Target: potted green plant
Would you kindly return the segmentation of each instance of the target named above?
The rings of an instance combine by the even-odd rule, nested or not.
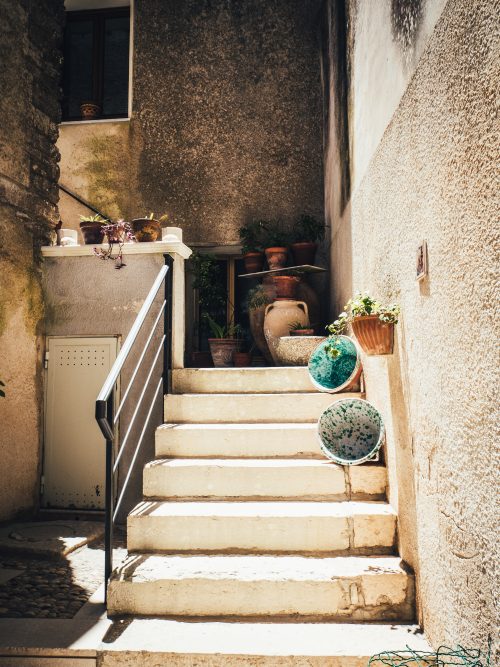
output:
[[[103,242],[104,234],[104,226],[110,222],[99,214],[88,216],[80,216],[80,228],[86,245],[100,244]]]
[[[253,221],[239,228],[239,235],[242,246],[242,252],[246,273],[260,272],[263,268],[264,256],[262,249],[263,225],[262,221]]]
[[[268,264],[270,270],[275,269],[280,269],[285,267],[287,259],[287,249],[290,239],[290,233],[284,227],[280,221],[275,220],[267,222],[263,221],[262,223],[264,234],[263,240],[265,249],[265,253]]]
[[[153,211],[147,216],[132,220],[132,228],[137,241],[142,242],[153,242],[157,241],[161,234],[161,225],[168,219],[168,215],[162,215],[159,219],[155,219]]]
[[[110,259],[115,261],[115,268],[119,269],[125,266],[123,259],[123,247],[125,243],[131,242],[135,242],[136,240],[129,223],[123,220],[119,220],[115,222],[109,222],[101,227],[108,242],[108,248],[93,248],[94,254],[99,258],[105,260]],[[118,245],[118,253],[114,255],[114,246]]]
[[[243,340],[239,337],[241,333],[241,327],[233,322],[226,324],[219,324],[207,313],[203,313],[213,335],[213,337],[208,339],[213,362],[215,367],[227,367],[233,365],[233,354],[241,349]]]
[[[379,355],[392,354],[393,348],[394,326],[398,321],[400,310],[398,304],[390,304],[386,306],[366,294],[357,293],[354,298],[350,299],[344,307],[343,311],[334,322],[327,326],[331,340],[328,346],[328,351],[334,358],[336,355],[336,339],[351,325],[354,334],[364,352],[369,355]]]
[[[298,220],[294,228],[293,235],[293,241],[290,245],[294,261],[294,265],[313,265],[318,243],[324,238],[325,232],[324,224],[312,216],[303,214]]]
[[[289,332],[290,336],[314,336],[314,329],[309,327],[304,327],[303,323],[299,321],[295,321],[290,323],[289,324]]]

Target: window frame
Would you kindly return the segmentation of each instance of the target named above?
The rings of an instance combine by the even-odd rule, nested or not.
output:
[[[93,38],[92,55],[92,99],[101,104],[102,109],[104,69],[104,28],[106,19],[123,17],[129,19],[128,69],[127,86],[127,110],[120,114],[101,114],[97,120],[124,119],[129,117],[130,91],[130,61],[131,15],[130,6],[87,10],[66,11],[66,25],[72,22],[91,21],[93,26],[92,31]],[[75,116],[69,116],[67,99],[64,93],[66,86],[66,73],[63,65],[62,89],[63,93],[61,122],[82,121],[81,115]]]

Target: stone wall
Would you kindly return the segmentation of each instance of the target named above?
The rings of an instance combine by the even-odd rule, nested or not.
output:
[[[173,223],[183,227],[185,243],[234,244],[238,242],[237,228],[249,218],[281,216],[289,221],[305,211],[322,216],[323,198],[320,70],[316,32],[317,0],[250,0],[244,3],[198,0],[167,2],[160,0],[142,0],[135,3],[132,103],[134,109],[129,123],[100,123],[62,126],[60,148],[63,155],[61,181],[110,214],[136,218],[145,212],[170,213]],[[66,225],[77,227],[79,208],[64,197],[61,212]]]
[[[335,207],[338,200],[331,200],[333,287],[338,309],[353,291],[366,289],[383,300],[398,301],[403,309],[393,356],[364,358],[368,398],[379,407],[386,421],[391,501],[399,509],[401,554],[416,569],[420,619],[431,642],[485,647],[489,632],[495,637],[498,620],[495,610],[495,569],[499,554],[497,534],[497,466],[498,462],[497,381],[498,299],[494,292],[498,276],[499,231],[495,179],[498,158],[494,102],[498,84],[498,14],[491,0],[448,0],[383,130],[343,210]],[[350,13],[353,48],[349,54],[350,151],[354,156],[372,141],[373,122],[359,108],[373,99],[360,77],[367,62],[382,91],[393,83],[402,64],[391,56],[393,45],[387,46],[387,61],[370,61],[374,42],[358,19],[380,6],[379,26],[385,11],[387,45],[392,29],[386,3],[357,0],[357,16]],[[422,282],[415,282],[416,248],[423,239],[428,242],[429,276]],[[333,129],[329,144],[331,152],[326,179],[332,187],[338,182],[338,137]]]
[[[17,513],[30,512],[37,503],[40,456],[40,434],[42,397],[39,329],[43,314],[38,265],[39,247],[57,219],[58,187],[58,152],[55,145],[58,136],[60,43],[63,18],[63,2],[56,0],[0,0],[0,80],[1,84],[0,105],[0,285],[0,378],[6,385],[6,399],[0,398],[0,469],[3,475],[0,490],[0,521]]]

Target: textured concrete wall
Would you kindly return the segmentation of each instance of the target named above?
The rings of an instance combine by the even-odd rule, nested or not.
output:
[[[106,212],[136,217],[150,211],[170,214],[173,222],[184,228],[184,242],[227,244],[238,242],[237,228],[253,216],[293,219],[306,210],[322,216],[323,200],[320,70],[316,36],[316,0],[252,0],[245,2],[193,0],[182,1],[142,0],[135,2],[134,29],[133,111],[130,123],[108,129],[108,123],[62,127],[60,147],[63,157],[61,181],[105,208]],[[73,226],[74,210],[65,199],[61,211],[66,224]],[[121,195],[125,180],[129,185],[129,198]]]
[[[498,278],[499,237],[496,176],[498,149],[494,102],[498,85],[498,9],[492,0],[449,0],[422,54],[412,78],[343,214],[334,216],[333,250],[337,306],[341,306],[351,290],[366,289],[383,299],[400,301],[402,309],[394,356],[365,358],[368,398],[379,407],[388,423],[388,448],[392,499],[400,514],[400,540],[403,556],[417,569],[420,618],[433,645],[443,642],[485,647],[488,633],[495,635],[498,622],[494,574],[499,555],[497,524],[498,413],[497,382],[498,298],[494,291]],[[424,239],[428,242],[429,276],[422,283],[415,282],[416,246]],[[358,124],[351,141],[363,145],[370,124]],[[378,73],[390,82],[394,63],[389,62]],[[372,48],[361,41],[357,46],[358,57]],[[354,105],[365,103],[359,93]]]
[[[0,466],[3,475],[0,490],[0,520],[32,509],[36,503],[40,457],[41,381],[40,348],[38,334],[43,311],[38,265],[38,248],[57,219],[58,180],[57,123],[59,119],[59,77],[62,0],[0,0],[0,119],[0,379],[6,383],[6,399],[0,399]]]

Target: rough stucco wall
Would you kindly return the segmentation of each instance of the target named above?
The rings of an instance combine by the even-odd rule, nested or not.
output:
[[[37,249],[50,228],[57,220],[57,205],[58,153],[55,147],[59,117],[59,45],[63,18],[62,2],[45,0],[0,0],[0,118],[0,337],[0,379],[6,383],[6,399],[0,398],[0,469],[3,475],[0,490],[0,520],[25,512],[30,512],[37,503],[38,475],[40,459],[41,375],[39,328],[43,312],[37,257]]]
[[[498,448],[497,366],[498,312],[497,296],[499,247],[496,168],[498,156],[494,104],[498,83],[498,14],[491,0],[469,0],[449,0],[405,93],[351,201],[351,257],[345,259],[354,289],[366,289],[383,299],[400,301],[402,311],[394,356],[364,359],[368,398],[379,407],[388,423],[388,446],[392,478],[398,480],[398,512],[407,513],[401,495],[404,489],[410,499],[414,483],[416,503],[414,535],[410,520],[400,528],[403,553],[416,569],[421,619],[430,642],[486,647],[488,632],[495,636],[499,618],[495,606],[495,570],[499,555],[497,486]],[[429,276],[422,284],[414,281],[416,246],[424,239],[428,242]],[[342,259],[335,267],[342,276]]]

